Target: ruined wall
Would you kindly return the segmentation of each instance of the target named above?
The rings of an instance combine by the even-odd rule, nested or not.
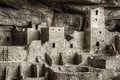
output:
[[[33,75],[32,70],[33,72],[32,64],[33,66],[33,63],[23,62],[0,62],[0,67],[1,65],[0,72],[0,79],[3,80],[8,78],[10,80],[17,79],[21,79],[23,77],[24,78],[29,77],[34,78]],[[42,65],[37,64],[35,65],[39,65],[39,69],[38,68],[39,73],[37,74],[40,76],[38,76],[39,78],[41,75],[39,75],[39,74],[42,74],[42,71],[40,69],[42,69]],[[8,68],[10,68],[6,71],[8,72],[5,72],[7,67]],[[22,75],[21,76],[21,77],[18,76]]]
[[[96,75],[96,73],[92,73],[91,71],[91,73],[89,72],[85,73],[87,72],[83,73],[78,72],[80,73],[75,72],[77,73],[69,72],[60,72],[54,71],[50,71],[50,75],[49,79],[52,80],[57,80],[55,79],[59,80],[63,79],[64,80],[69,80],[67,79],[71,80],[75,79],[76,80],[97,80],[98,79]]]
[[[0,61],[24,61],[25,60],[27,56],[27,51],[23,48],[25,47],[21,47],[11,46],[9,47],[5,46],[1,46],[0,49]]]
[[[20,28],[18,27],[17,29],[13,29],[12,32],[12,45],[17,45],[18,46],[23,45],[27,45],[27,29],[25,28]]]
[[[0,26],[0,45],[2,46],[7,45],[9,45],[7,46],[12,45],[12,29],[11,31],[10,26]]]

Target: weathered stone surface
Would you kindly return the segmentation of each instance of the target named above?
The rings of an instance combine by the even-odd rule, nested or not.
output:
[[[0,44],[5,46],[0,46],[0,80],[22,80],[20,79],[29,80],[86,80],[112,80],[114,77],[119,76],[120,66],[120,62],[119,64],[120,59],[119,52],[120,54],[119,45],[119,36],[114,39],[116,35],[119,35],[120,30],[120,12],[119,8],[120,0],[43,0],[0,0],[0,40]],[[23,43],[25,42],[21,39],[18,40],[16,37],[26,37],[26,46],[19,46],[15,40],[16,46],[11,46],[12,42],[8,42],[6,38],[12,35],[7,31],[11,30],[11,27],[18,29],[18,33],[14,31],[14,36],[10,37],[13,42],[13,37],[19,42]],[[23,31],[25,29],[19,29],[17,28],[26,28],[26,36],[22,35],[21,30]],[[110,56],[103,54],[104,52],[109,54]],[[106,51],[104,49],[108,44]],[[88,58],[91,57],[91,59]],[[93,57],[90,56],[95,56]]]

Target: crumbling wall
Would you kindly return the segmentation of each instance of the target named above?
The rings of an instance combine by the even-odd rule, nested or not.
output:
[[[0,26],[0,45],[2,46],[6,46],[4,45],[8,46],[12,45],[12,29],[11,31],[10,26]]]
[[[36,78],[33,76],[33,72],[32,72],[34,68],[32,68],[32,65],[35,63],[23,62],[0,62],[0,67],[1,65],[0,72],[0,79],[3,80],[6,78],[9,80],[18,79],[23,79],[21,78],[25,79],[24,78],[26,79],[26,77],[32,78]],[[38,73],[36,72],[38,76],[38,77],[42,77],[45,75],[41,76],[40,74],[43,74],[43,70],[41,69],[43,69],[42,65],[38,64],[35,65],[38,65],[39,68],[37,70],[40,72]],[[7,68],[7,72],[6,70]]]
[[[16,45],[19,46],[23,45],[27,45],[27,29],[25,28],[13,27],[12,32],[12,45]]]
[[[84,73],[78,72],[80,73],[74,72],[76,73],[70,72],[63,72],[51,71],[50,69],[50,73],[49,80],[62,80],[60,79],[65,80],[69,80],[67,79],[71,80],[75,80],[73,79],[78,80],[97,80],[98,78],[97,73],[89,72],[82,72]]]

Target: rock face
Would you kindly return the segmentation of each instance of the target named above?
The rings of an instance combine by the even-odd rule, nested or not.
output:
[[[42,22],[48,22],[48,23],[50,22],[49,18],[51,18],[52,14],[52,10],[51,12],[48,8],[47,10],[47,6],[44,6],[44,5],[40,3],[38,5],[38,1],[24,0],[18,1],[20,0],[7,0],[9,1],[5,0],[1,0],[0,3],[1,4],[0,13],[1,18],[0,19],[0,24],[5,25],[11,25],[24,26],[28,26],[30,21],[32,21],[37,24],[40,24]],[[47,11],[49,12],[46,12]],[[49,15],[46,15],[47,14]]]

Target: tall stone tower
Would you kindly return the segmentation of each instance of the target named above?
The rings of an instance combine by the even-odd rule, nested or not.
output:
[[[100,8],[95,8],[90,10],[90,19],[89,17],[90,21],[90,28],[91,34],[90,39],[91,37],[90,41],[91,40],[90,44],[91,46],[90,45],[91,53],[94,53],[95,52],[103,49],[105,45],[105,39],[106,41],[105,37],[106,39],[105,34],[105,23],[104,12],[104,8],[98,7]]]

